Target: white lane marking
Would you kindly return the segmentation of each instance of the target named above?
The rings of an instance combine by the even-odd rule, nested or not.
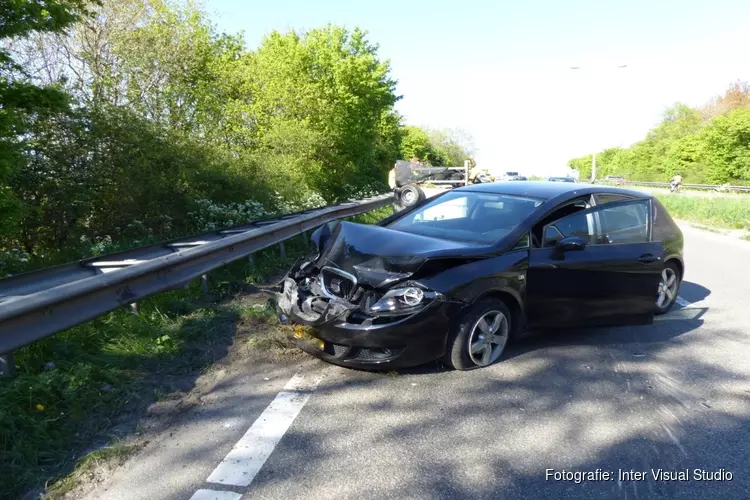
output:
[[[190,499],[191,500],[239,500],[242,496],[241,494],[229,491],[219,491],[204,489],[198,489]]]
[[[690,302],[686,300],[679,296],[677,296],[676,301],[676,303],[682,307],[688,307],[692,304]]]
[[[654,316],[653,322],[680,320],[695,320],[701,318],[704,312],[701,308],[694,308],[684,308],[674,309],[664,315]]]
[[[297,374],[288,382],[284,388],[258,418],[208,478],[206,482],[237,486],[248,486],[253,480],[299,413],[319,383],[323,376],[322,372],[310,378]]]

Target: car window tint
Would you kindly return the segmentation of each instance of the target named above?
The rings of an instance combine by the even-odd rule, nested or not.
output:
[[[586,214],[579,212],[556,222],[555,227],[566,237],[573,236],[577,236],[582,238],[588,240],[590,236],[589,231],[589,226]]]
[[[653,226],[652,233],[652,237],[653,241],[663,241],[675,236],[676,230],[676,226],[666,210],[657,199],[652,199],[652,211],[653,217],[652,222]]]
[[[591,216],[582,211],[563,218],[546,227],[544,234],[544,246],[552,246],[564,237],[577,236],[582,238],[590,243],[592,240],[592,231]],[[555,231],[559,233],[559,237],[555,238]]]
[[[598,201],[598,205],[604,205],[609,203],[624,201],[632,198],[624,195],[610,194],[598,194],[597,197]]]
[[[525,233],[514,246],[511,250],[516,250],[529,248],[530,244],[530,240],[529,233]]]
[[[556,245],[563,237],[563,236],[558,229],[551,225],[544,228],[543,243],[543,247],[550,247]]]
[[[611,244],[622,243],[636,243],[648,241],[648,208],[649,204],[648,200],[643,200],[636,203],[630,203],[613,207],[606,207],[599,210],[601,228],[601,232],[598,243],[607,243]]]

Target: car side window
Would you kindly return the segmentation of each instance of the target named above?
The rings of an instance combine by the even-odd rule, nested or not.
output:
[[[511,250],[517,250],[526,249],[530,247],[530,236],[528,232],[521,237]]]
[[[544,228],[544,247],[554,246],[560,239],[572,236],[581,237],[591,245],[598,244],[637,243],[648,241],[648,220],[649,200],[637,200],[632,202],[621,203],[614,205],[601,205],[585,211],[575,213],[553,222]]]
[[[665,209],[658,200],[654,198],[652,201],[652,237],[653,241],[663,241],[673,237],[676,232],[676,227],[673,221]]]
[[[649,200],[640,200],[635,202],[617,205],[612,207],[606,206],[601,208],[599,215],[600,226],[599,243],[605,244],[628,243],[640,243],[648,241],[648,222]]]
[[[550,247],[556,245],[563,237],[562,233],[553,225],[549,225],[544,228],[543,247]]]
[[[558,220],[544,228],[544,247],[554,246],[561,238],[573,236],[580,237],[592,244],[594,235],[592,219],[590,213],[582,212],[578,212]]]

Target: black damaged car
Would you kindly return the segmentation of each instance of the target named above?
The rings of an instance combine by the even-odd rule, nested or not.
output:
[[[387,369],[417,365],[439,358],[450,367],[463,370],[489,365],[500,358],[509,340],[530,329],[648,324],[674,306],[684,271],[682,233],[658,200],[643,192],[583,183],[521,182],[481,184],[454,189],[370,226],[340,221],[323,226],[312,235],[319,251],[316,257],[293,267],[275,297],[279,308],[290,320],[314,327],[314,336],[302,335],[296,342],[306,352],[335,364],[366,369]]]

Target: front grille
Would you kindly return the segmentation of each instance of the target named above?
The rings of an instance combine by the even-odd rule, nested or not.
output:
[[[334,354],[337,357],[341,357],[343,356],[349,351],[350,347],[348,346],[341,345],[337,344],[333,344]]]
[[[330,296],[346,299],[350,299],[353,295],[356,289],[356,278],[348,273],[334,268],[324,267],[321,271],[321,276],[324,287]]]
[[[381,361],[390,360],[396,358],[404,351],[404,348],[361,348],[356,357],[357,360],[366,361]]]

